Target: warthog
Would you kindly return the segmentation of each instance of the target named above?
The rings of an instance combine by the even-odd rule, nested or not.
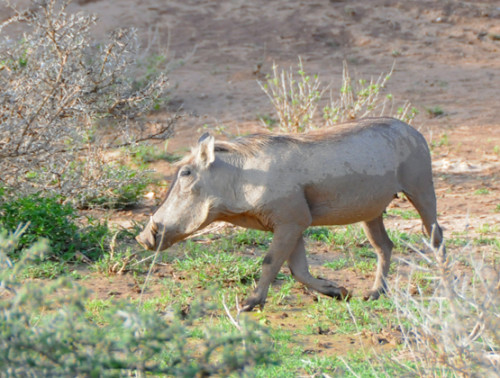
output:
[[[294,278],[308,287],[331,297],[344,298],[349,295],[348,291],[327,280],[314,277],[310,274],[304,246],[303,233],[309,226],[326,225],[343,225],[362,222],[366,234],[378,257],[378,263],[373,286],[365,298],[376,299],[386,290],[386,282],[393,245],[384,227],[382,215],[389,203],[401,192],[405,194],[420,214],[427,233],[432,236],[432,244],[437,247],[442,243],[442,232],[436,220],[436,199],[433,184],[430,153],[424,137],[409,125],[391,118],[369,118],[318,130],[302,135],[284,135],[262,134],[239,138],[232,142],[215,142],[213,136],[203,135],[190,155],[181,162],[166,198],[137,238],[139,243],[149,250],[163,250],[215,221],[225,221],[242,227],[272,231],[274,236],[268,252],[263,260],[262,275],[253,294],[245,301],[244,310],[251,310],[257,305],[264,305],[270,285],[286,260]]]

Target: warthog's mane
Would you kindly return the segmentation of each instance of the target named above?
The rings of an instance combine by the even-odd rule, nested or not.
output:
[[[271,146],[277,144],[289,144],[293,145],[310,144],[317,144],[334,140],[339,140],[349,135],[355,134],[369,126],[375,126],[385,127],[389,126],[396,121],[392,118],[367,118],[362,120],[336,125],[332,127],[318,129],[307,133],[288,135],[268,133],[259,133],[237,138],[231,141],[217,141],[215,144],[215,153],[226,153],[239,155],[242,157],[250,157],[254,156],[265,147]]]
[[[325,143],[341,139],[359,132],[363,129],[369,127],[377,126],[381,128],[386,128],[398,122],[400,122],[392,118],[383,117],[379,118],[367,118],[333,126],[326,128],[322,128],[302,134],[296,134],[290,135],[267,133],[259,133],[237,138],[231,141],[216,141],[214,148],[216,154],[223,158],[242,160],[255,156],[266,147],[278,144],[300,145],[307,144],[316,144]],[[175,164],[178,167],[193,162],[196,147],[194,147],[191,154]]]

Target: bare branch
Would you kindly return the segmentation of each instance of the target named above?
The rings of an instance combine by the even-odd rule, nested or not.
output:
[[[225,298],[223,294],[222,299],[222,303],[226,313],[231,323],[240,331],[242,330],[242,329],[239,323],[239,316],[241,312],[241,310],[239,307],[237,295],[236,298],[236,304],[237,312],[236,319],[232,316],[225,302]]]

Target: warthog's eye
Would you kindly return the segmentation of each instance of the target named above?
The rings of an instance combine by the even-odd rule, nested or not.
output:
[[[180,173],[180,176],[190,176],[191,174],[191,170],[188,168],[183,169]]]

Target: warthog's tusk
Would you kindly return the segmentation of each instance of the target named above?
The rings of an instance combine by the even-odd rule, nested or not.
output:
[[[153,219],[153,216],[150,217],[151,228],[152,232],[156,234],[158,231],[158,226]]]

